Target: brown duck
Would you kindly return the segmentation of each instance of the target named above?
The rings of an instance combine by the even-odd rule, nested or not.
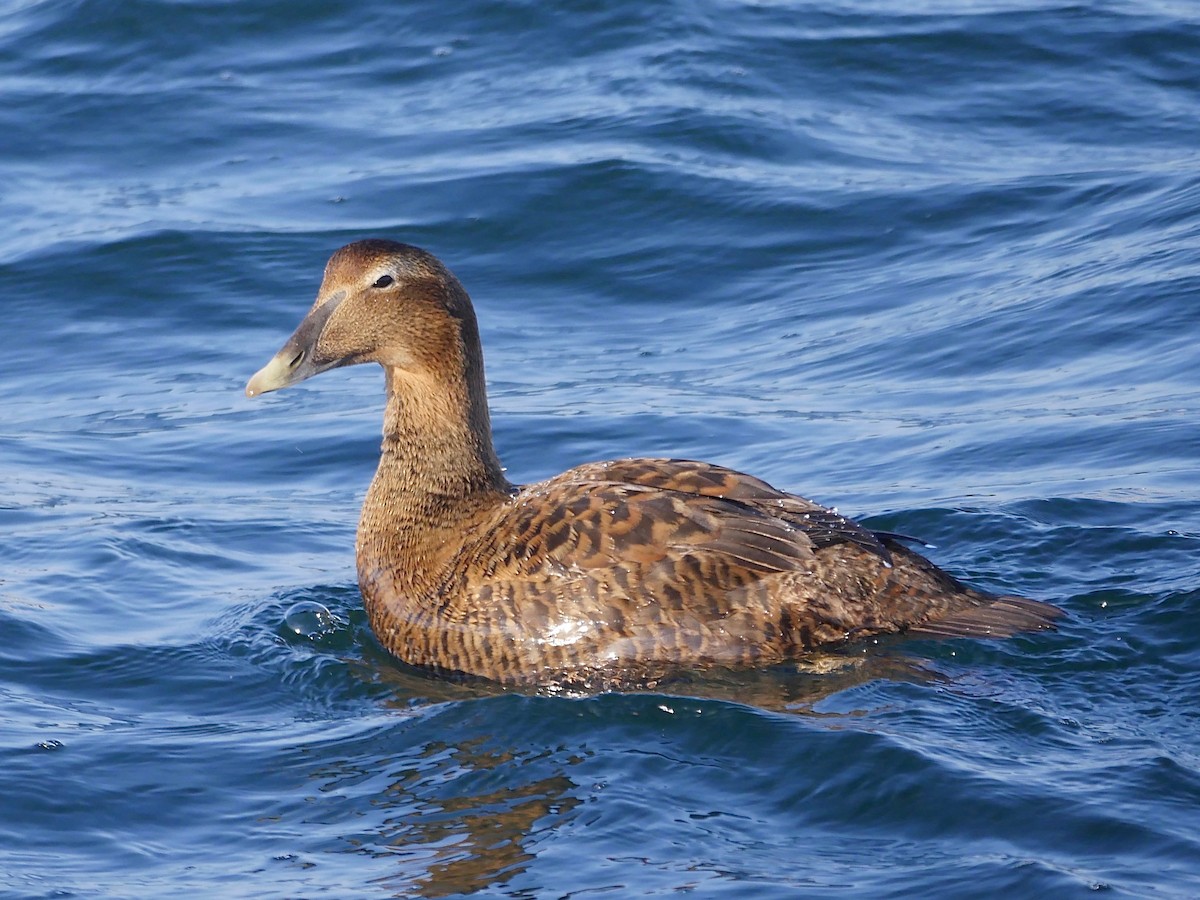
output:
[[[387,396],[380,463],[364,501],[357,537],[357,571],[372,629],[385,647],[404,662],[443,673],[538,685],[620,686],[651,682],[671,670],[771,665],[859,637],[899,632],[947,636],[1000,636],[1053,627],[1057,608],[1024,598],[988,594],[967,587],[889,534],[869,530],[825,507],[721,466],[684,460],[631,459],[585,464],[541,483],[517,487],[507,481],[493,447],[479,334],[470,298],[455,276],[432,255],[418,248],[385,240],[364,240],[340,248],[328,262],[316,302],[282,350],[246,384],[249,397],[288,386],[334,367],[374,361],[384,367]]]

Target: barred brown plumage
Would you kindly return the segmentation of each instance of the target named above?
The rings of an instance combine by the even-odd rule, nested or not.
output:
[[[373,630],[388,651],[413,666],[513,683],[612,688],[645,684],[677,667],[762,666],[791,659],[814,649],[873,634],[903,632],[950,636],[1008,636],[1016,631],[1052,628],[1058,609],[1040,601],[988,594],[966,586],[890,535],[871,531],[832,510],[720,465],[676,459],[626,459],[582,465],[541,483],[516,488],[506,481],[493,447],[478,329],[468,294],[432,254],[404,244],[371,239],[346,245],[331,257],[315,304],[284,347],[246,386],[248,397],[278,389],[338,366],[374,360],[385,369],[387,395],[380,463],[363,505],[357,541],[358,579]]]

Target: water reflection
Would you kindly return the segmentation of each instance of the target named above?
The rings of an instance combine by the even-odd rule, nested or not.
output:
[[[942,680],[941,674],[918,659],[873,648],[873,653],[853,650],[842,653],[814,654],[802,661],[768,669],[711,669],[700,672],[682,673],[661,685],[658,692],[702,700],[717,700],[747,705],[770,711],[810,716],[819,714],[816,708],[821,702],[838,693],[879,680],[916,683],[925,683]]]
[[[932,665],[904,651],[908,640],[891,636],[876,639],[868,645],[857,645],[825,653],[814,653],[789,664],[761,669],[711,668],[675,671],[657,680],[652,687],[616,691],[620,694],[681,696],[701,700],[718,700],[753,706],[770,711],[812,715],[815,705],[834,694],[881,679],[913,683],[927,683],[944,679]],[[457,682],[441,679],[397,662],[381,653],[359,669],[360,677],[385,683],[394,690],[396,706],[409,709],[413,704],[450,702],[507,694],[579,699],[596,693],[573,693],[560,690],[500,686],[484,680]]]
[[[375,857],[393,856],[397,863],[397,871],[375,881],[394,895],[436,898],[467,894],[504,884],[524,871],[535,858],[531,845],[539,833],[559,827],[579,801],[571,792],[577,785],[561,771],[527,782],[522,781],[528,762],[511,753],[488,750],[481,740],[452,747],[442,744],[428,744],[372,805],[385,812],[373,842],[356,848]],[[571,765],[570,757],[555,766]]]
[[[572,824],[576,808],[591,799],[597,787],[588,767],[575,768],[591,758],[604,722],[621,727],[647,712],[646,693],[603,697],[600,703],[563,698],[537,700],[537,707],[512,706],[531,717],[527,744],[514,747],[479,734],[480,717],[489,722],[497,707],[474,701],[507,692],[486,684],[455,685],[398,666],[374,667],[363,663],[360,675],[395,692],[389,702],[410,722],[415,708],[432,710],[433,715],[416,717],[441,733],[441,740],[406,745],[397,756],[396,743],[417,734],[392,732],[373,749],[358,745],[349,758],[316,774],[323,794],[344,793],[352,782],[358,832],[342,834],[342,849],[349,840],[353,852],[394,861],[395,868],[374,882],[392,895],[434,898],[469,895],[507,885],[536,863],[540,848]],[[680,673],[655,693],[653,708],[671,713],[685,696],[697,703],[730,702],[803,716],[821,715],[813,708],[831,695],[877,679],[925,681],[939,677],[911,658],[877,649],[875,654],[854,653],[813,658],[786,670]],[[558,724],[544,731],[547,711]]]

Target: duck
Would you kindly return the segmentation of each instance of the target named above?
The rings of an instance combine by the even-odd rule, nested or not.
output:
[[[389,240],[368,238],[340,247],[328,260],[315,302],[278,353],[247,382],[245,394],[253,398],[343,366],[374,362],[383,368],[386,396],[379,463],[364,499],[356,535],[357,578],[370,626],[379,643],[402,663],[439,676],[557,689],[653,685],[674,672],[779,666],[874,636],[1001,637],[1053,629],[1061,610],[1045,602],[970,588],[917,552],[905,536],[864,527],[841,513],[724,466],[685,459],[629,458],[585,463],[542,482],[517,486],[508,481],[494,448],[478,323],[469,294],[446,266],[425,249]]]

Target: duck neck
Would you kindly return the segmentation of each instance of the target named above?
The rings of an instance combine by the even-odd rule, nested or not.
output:
[[[363,507],[357,543],[360,573],[387,570],[396,589],[405,594],[417,594],[430,587],[474,523],[508,496],[510,490],[493,447],[481,365],[466,365],[455,382],[433,381],[400,369],[385,366],[387,397],[380,462]]]

